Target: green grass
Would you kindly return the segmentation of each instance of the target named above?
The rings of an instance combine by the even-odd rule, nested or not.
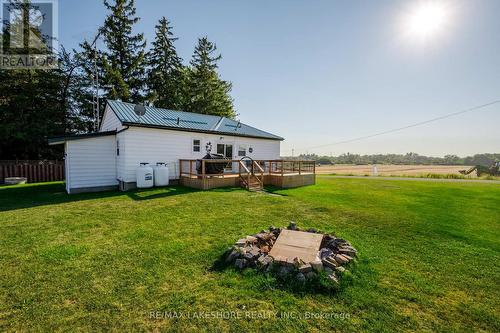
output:
[[[0,187],[0,331],[149,331],[154,330],[188,332],[214,331],[319,332],[346,331],[500,331],[500,188],[497,184],[318,178],[318,185],[288,190],[272,190],[277,196],[252,193],[237,189],[225,189],[202,192],[179,187],[122,193],[66,195],[60,183]],[[361,252],[350,276],[335,293],[303,293],[280,286],[274,278],[248,270],[241,273],[231,268],[213,269],[214,265],[227,247],[242,236],[254,233],[271,225],[285,225],[295,219],[300,227],[315,227],[348,239]],[[175,311],[193,316],[199,311],[231,311],[241,317],[229,319],[203,318],[151,319],[151,311]],[[269,318],[246,318],[247,315],[270,314],[264,311],[279,312]],[[304,319],[299,316],[321,312],[325,318]],[[288,311],[295,318],[283,318]],[[334,318],[343,313],[346,319]]]

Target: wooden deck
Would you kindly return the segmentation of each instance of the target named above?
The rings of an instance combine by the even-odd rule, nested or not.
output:
[[[228,187],[241,186],[251,190],[258,190],[262,189],[264,185],[271,185],[283,188],[287,188],[303,186],[315,184],[315,165],[313,161],[262,160],[231,160],[180,160],[180,183],[185,186],[204,190],[221,187]],[[205,172],[208,163],[225,163],[229,168],[222,173],[218,174],[209,174]]]

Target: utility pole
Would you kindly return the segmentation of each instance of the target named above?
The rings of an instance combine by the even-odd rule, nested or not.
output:
[[[97,132],[99,128],[100,111],[99,90],[99,71],[97,61],[98,54],[97,49],[97,41],[102,33],[102,28],[99,28],[97,33],[93,41],[90,45],[91,48],[93,48],[93,58],[94,56],[93,63],[92,83],[95,90],[93,96],[93,107],[94,127],[94,131]]]

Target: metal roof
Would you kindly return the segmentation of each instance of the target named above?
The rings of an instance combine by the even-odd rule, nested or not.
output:
[[[282,137],[266,132],[234,120],[224,117],[187,112],[145,106],[146,112],[144,116],[138,117],[134,111],[135,104],[127,103],[114,100],[108,100],[107,104],[120,120],[123,125],[160,128],[175,130],[219,134],[279,140],[284,140]]]
[[[114,129],[113,131],[107,131],[91,133],[77,134],[62,136],[49,137],[48,140],[48,144],[51,145],[63,144],[66,141],[76,140],[104,136],[114,135],[117,133]]]

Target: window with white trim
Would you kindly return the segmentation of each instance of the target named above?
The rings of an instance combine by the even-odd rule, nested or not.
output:
[[[195,152],[201,152],[201,140],[199,139],[193,139],[192,142],[192,151]]]
[[[238,156],[241,157],[248,155],[246,153],[246,146],[244,145],[239,145],[238,150]]]

